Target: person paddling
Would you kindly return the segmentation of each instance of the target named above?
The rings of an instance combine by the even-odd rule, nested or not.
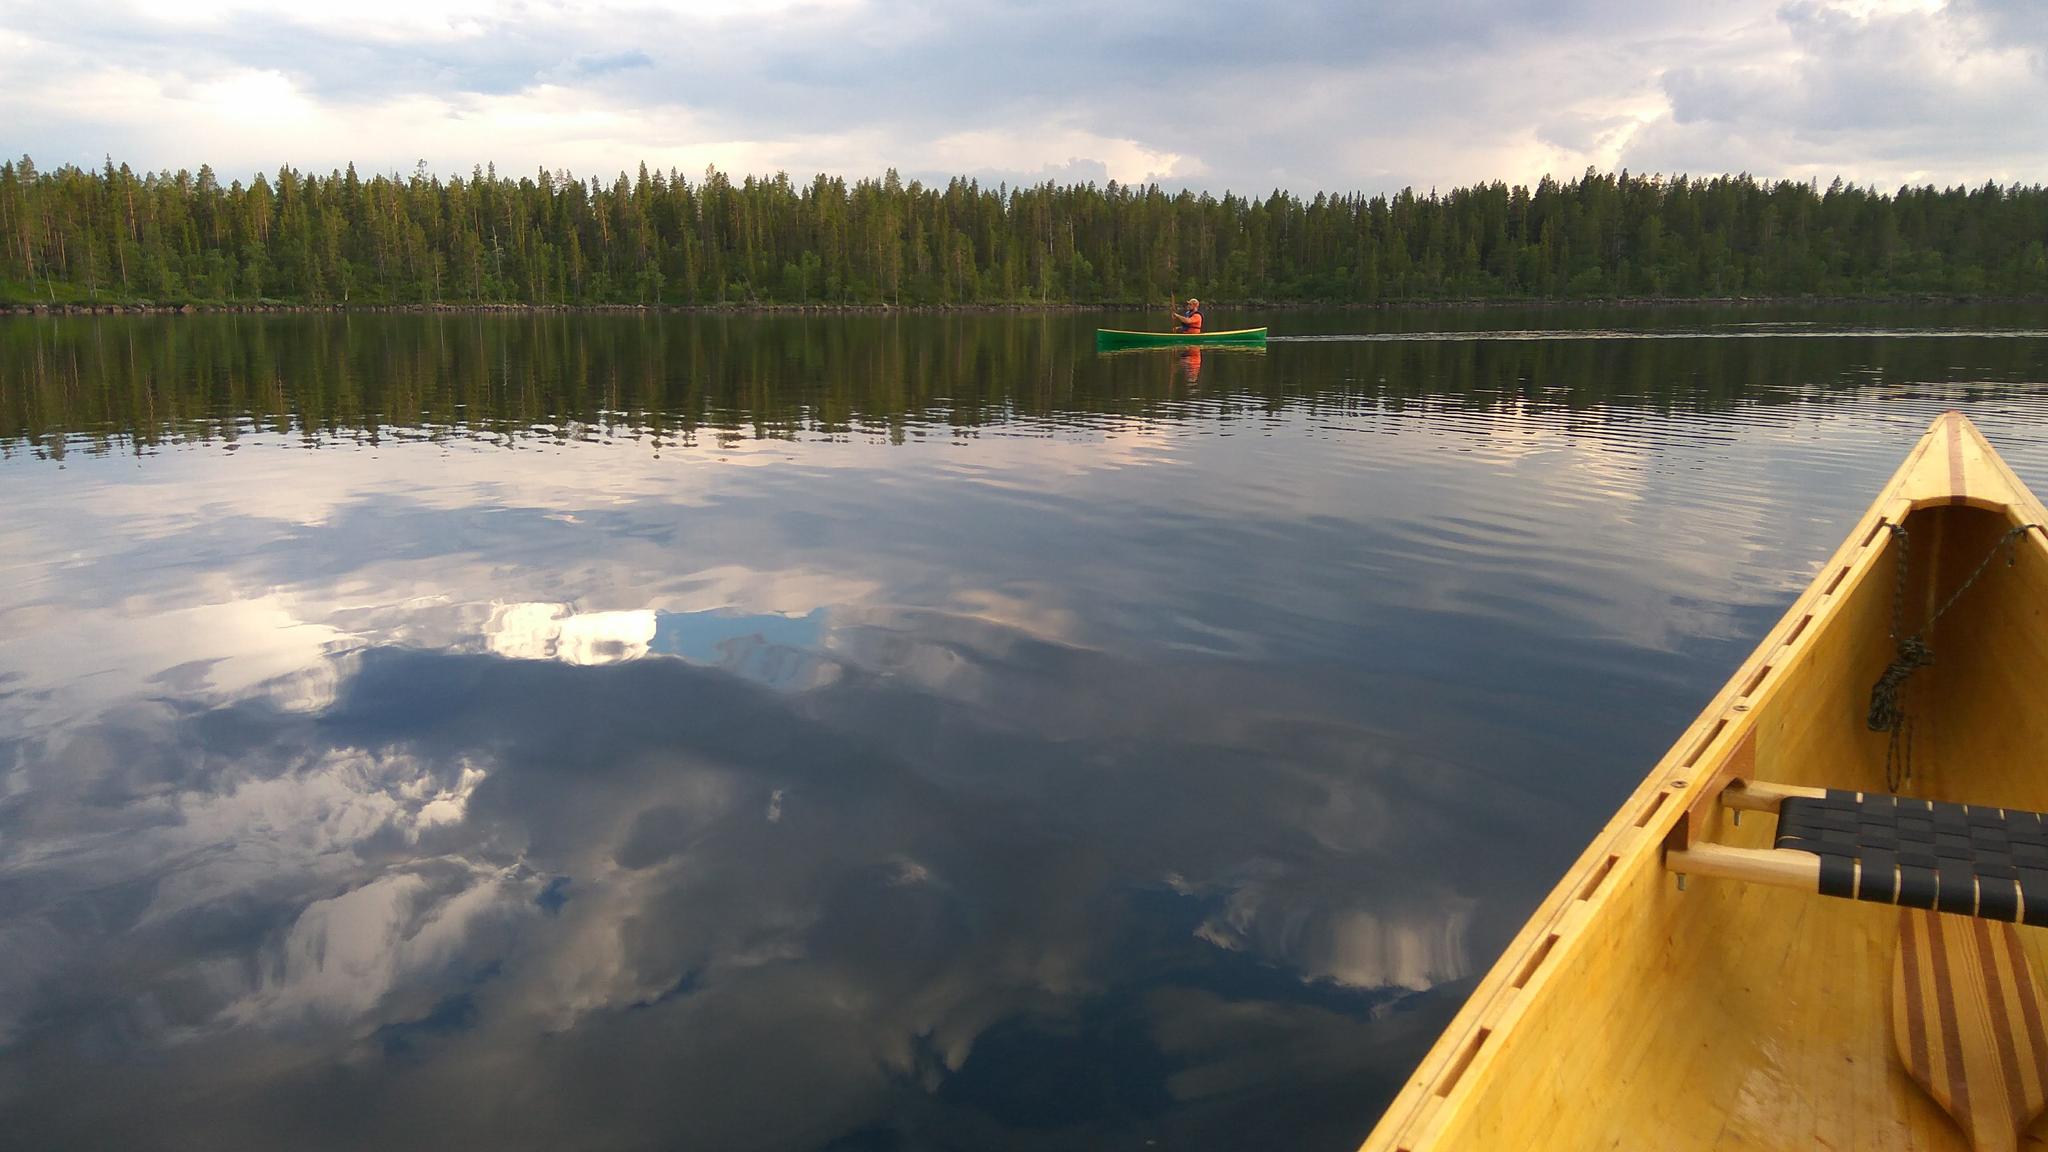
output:
[[[1178,333],[1201,333],[1203,326],[1203,316],[1199,299],[1189,298],[1186,305],[1186,311],[1173,313],[1174,331]]]

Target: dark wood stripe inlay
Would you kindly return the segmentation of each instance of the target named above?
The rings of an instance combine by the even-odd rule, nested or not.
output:
[[[2048,1058],[2048,1029],[2045,1029],[2038,997],[2026,994],[2031,971],[2029,960],[2014,930],[2008,925],[2001,925],[2000,935],[2019,989],[2019,999],[2029,1044],[2029,1053],[2026,1063],[2034,1070],[2037,1077],[2042,1077],[2042,1065]]]
[[[1945,1059],[1945,1069],[1950,1088],[1951,1101],[1950,1114],[1956,1116],[1968,1115],[1971,1108],[1968,1080],[1964,1064],[1957,1007],[1953,995],[1941,995],[1937,993],[1942,1043]],[[1927,949],[1936,989],[1953,988],[1946,947],[1942,937],[1944,916],[1930,912],[1921,916],[1928,929]]]
[[[2010,998],[1997,964],[1998,951],[1993,943],[1989,921],[1972,918],[1971,925],[1976,940],[1980,972],[1985,985],[1987,1006],[1994,1025],[1991,1030],[1994,1035],[2009,1106],[2014,1116],[2024,1117],[2029,1115],[2014,1036],[2009,1028],[1998,1025],[2008,1019]],[[2016,986],[2012,990],[2012,996],[2025,999],[2025,988]],[[2024,974],[2014,973],[2022,980]]]
[[[1901,909],[1899,931],[1907,1029],[1907,1050],[1914,1079],[1924,1083],[1932,1082],[1918,961],[1919,931],[1911,909]]]

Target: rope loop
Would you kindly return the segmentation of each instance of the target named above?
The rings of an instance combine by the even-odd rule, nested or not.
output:
[[[1904,612],[1910,557],[1910,536],[1902,523],[1886,523],[1897,549],[1890,628],[1896,654],[1872,688],[1866,722],[1868,730],[1889,732],[1886,760],[1886,786],[1895,794],[1911,776],[1911,721],[1902,702],[1903,687],[1913,672],[1936,662],[1928,637],[1935,624],[1963,597],[2002,552],[2009,567],[2017,563],[2017,541],[2036,525],[2029,523],[2010,528],[1917,631],[1907,636],[1904,631]]]
[[[1898,696],[1903,683],[1916,669],[1934,664],[1934,654],[1922,638],[1917,635],[1899,641],[1898,656],[1887,667],[1872,689],[1866,727],[1873,731],[1895,731],[1905,716]]]

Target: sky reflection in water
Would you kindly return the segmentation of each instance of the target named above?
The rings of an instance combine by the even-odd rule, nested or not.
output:
[[[1206,360],[1191,385],[1178,358],[1093,358],[1082,319],[997,319],[876,328],[566,320],[556,327],[301,320],[166,336],[161,326],[0,328],[0,551],[0,1116],[28,1145],[793,1148],[1352,1145],[1530,906],[1813,571],[1934,411],[1963,403],[2029,480],[2048,480],[2040,338],[1773,341],[1703,360],[1681,342],[1327,342]],[[467,400],[440,393],[473,361],[486,364]],[[450,415],[390,418],[398,394]]]

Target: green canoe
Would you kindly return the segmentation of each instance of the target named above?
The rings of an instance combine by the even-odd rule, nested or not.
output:
[[[1097,349],[1204,344],[1263,344],[1267,337],[1267,328],[1261,328],[1194,333],[1184,333],[1149,331],[1130,331],[1098,329],[1096,335]]]

